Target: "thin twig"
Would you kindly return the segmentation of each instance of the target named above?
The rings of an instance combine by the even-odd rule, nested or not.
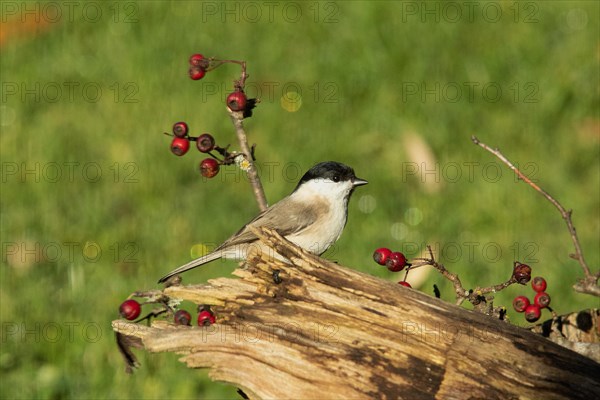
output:
[[[437,270],[447,279],[453,284],[456,296],[456,304],[459,305],[463,303],[468,297],[469,291],[464,288],[457,274],[452,273],[446,269],[444,265],[437,262],[433,256],[433,252],[430,245],[426,245],[429,253],[429,258],[417,258],[414,260],[419,260],[425,263],[412,265],[411,269],[426,265],[431,265]]]
[[[243,125],[243,112],[235,112],[228,109],[232,120],[241,149],[244,154],[249,165],[247,171],[249,179],[253,189],[254,195],[259,207],[260,211],[264,211],[268,208],[268,204],[266,198],[263,187],[253,160],[252,152],[248,144],[247,137]]]
[[[483,288],[476,288],[474,291],[480,294],[494,293],[502,290],[513,284],[517,283],[516,279],[512,275],[511,278],[505,282],[495,285]]]
[[[267,210],[268,205],[262,184],[255,165],[254,152],[254,146],[249,147],[246,134],[243,125],[244,111],[233,111],[227,107],[229,113],[236,132],[239,144],[248,164],[246,169],[254,194],[255,198],[261,211]],[[234,89],[243,91],[246,79],[248,78],[245,61],[227,60],[214,60],[221,62],[217,66],[223,63],[235,63],[241,66],[241,74],[240,79],[234,81]]]
[[[427,265],[431,265],[447,279],[453,284],[456,297],[456,305],[461,305],[466,299],[475,306],[478,311],[489,313],[488,308],[493,310],[493,307],[484,307],[482,302],[491,304],[491,300],[493,297],[488,298],[484,296],[485,294],[498,292],[513,284],[518,283],[514,275],[505,282],[487,287],[478,287],[473,290],[469,290],[465,289],[458,275],[450,272],[444,265],[439,263],[435,260],[431,246],[427,245],[427,247],[429,254],[429,258],[415,258],[414,261],[423,261],[420,263],[413,263],[409,269],[409,270]]]
[[[584,272],[585,278],[577,283],[573,288],[578,292],[591,294],[596,296],[600,296],[600,288],[597,283],[600,278],[600,271],[592,274],[583,254],[576,230],[571,218],[572,210],[567,210],[554,198],[525,175],[501,153],[499,149],[494,149],[483,143],[477,137],[472,136],[472,141],[476,144],[494,155],[510,168],[517,176],[543,196],[556,207],[565,221],[573,243],[575,248],[575,254],[569,254],[570,257],[578,261]]]

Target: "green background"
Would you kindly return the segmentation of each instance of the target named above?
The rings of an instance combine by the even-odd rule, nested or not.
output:
[[[574,219],[589,265],[599,266],[599,7],[597,2],[252,2],[2,2],[1,82],[2,223],[0,398],[238,398],[233,387],[208,381],[206,371],[187,370],[173,355],[138,353],[142,366],[133,376],[126,376],[110,327],[119,305],[132,291],[157,288],[156,279],[190,258],[192,245],[219,243],[257,213],[257,207],[245,177],[231,166],[212,180],[202,180],[197,169],[202,156],[193,148],[181,159],[170,154],[168,132],[175,121],[187,120],[194,135],[210,131],[221,145],[238,146],[223,102],[240,70],[226,64],[195,83],[187,77],[187,59],[192,53],[248,61],[248,96],[262,98],[254,116],[245,122],[250,142],[258,144],[256,153],[268,200],[273,203],[292,191],[301,173],[320,160],[338,160],[350,165],[371,184],[357,189],[351,202],[349,221],[343,236],[327,256],[349,266],[392,281],[403,278],[372,263],[373,249],[383,246],[405,251],[409,258],[421,255],[427,243],[434,247],[437,257],[469,287],[499,283],[509,277],[514,260],[526,262],[547,279],[554,309],[560,314],[598,305],[597,299],[572,292],[571,286],[583,272],[567,255],[574,250],[564,223],[552,205],[515,177],[491,155],[471,143],[471,134],[496,147],[574,213]],[[437,273],[421,274],[407,277],[418,289],[430,294],[434,283],[440,287],[444,299],[453,301],[452,288]],[[216,262],[184,276],[189,283],[227,275],[237,264]],[[530,287],[511,287],[496,296],[495,304],[509,307],[515,295],[533,293]],[[526,325],[521,315],[508,311],[513,323]]]

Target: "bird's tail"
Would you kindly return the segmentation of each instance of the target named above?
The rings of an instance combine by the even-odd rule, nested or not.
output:
[[[222,257],[222,251],[215,251],[211,253],[193,260],[188,263],[177,268],[167,274],[159,279],[158,283],[162,283],[171,277],[202,265]]]

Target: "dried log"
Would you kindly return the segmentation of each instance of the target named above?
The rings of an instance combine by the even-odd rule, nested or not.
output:
[[[204,285],[174,286],[163,289],[163,295],[200,304],[212,304],[218,323],[205,327],[177,326],[163,320],[155,320],[150,327],[118,320],[113,322],[113,329],[150,352],[175,352],[182,355],[181,360],[192,368],[210,368],[210,377],[241,387],[250,398],[300,398],[465,399],[469,398],[508,399],[512,398],[583,399],[600,398],[600,364],[551,342],[537,334],[476,312],[467,310],[408,288],[344,267],[304,252],[273,232],[266,229],[260,232],[261,240],[290,260],[290,264],[276,261],[264,254],[252,254],[243,268],[233,272],[241,279],[225,278],[215,279]],[[282,282],[277,285],[272,278],[277,269]]]

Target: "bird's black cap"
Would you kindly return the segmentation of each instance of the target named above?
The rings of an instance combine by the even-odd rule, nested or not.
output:
[[[297,187],[310,180],[315,179],[329,179],[335,182],[351,180],[356,186],[362,185],[367,183],[367,181],[357,178],[352,168],[344,164],[333,161],[328,161],[326,162],[322,162],[317,164],[307,171],[300,180]]]

